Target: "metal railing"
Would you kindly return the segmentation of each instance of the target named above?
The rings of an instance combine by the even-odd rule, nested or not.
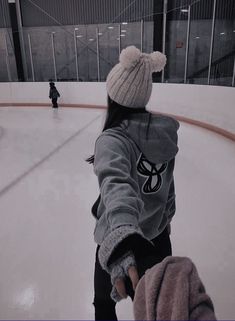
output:
[[[234,50],[229,53],[218,59],[212,62],[210,70],[210,76],[211,84],[215,84],[216,80],[219,82],[219,79],[231,78],[231,70],[233,70],[234,66],[235,54],[235,50]],[[208,78],[207,77],[209,70],[209,65],[208,65],[195,72],[187,77],[187,82],[189,83],[193,83],[197,79],[204,78]]]

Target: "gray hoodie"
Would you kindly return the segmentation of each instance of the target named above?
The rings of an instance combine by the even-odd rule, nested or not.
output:
[[[154,238],[160,234],[171,220],[175,212],[175,195],[173,174],[175,157],[178,151],[177,142],[177,131],[179,127],[179,123],[174,119],[167,116],[159,115],[151,115],[151,120],[147,136],[147,129],[149,117],[148,113],[143,114],[133,114],[130,120],[123,121],[120,126],[106,130],[98,137],[95,147],[95,152],[94,171],[98,178],[101,196],[97,212],[97,219],[94,233],[94,237],[97,244],[101,244],[105,237],[112,231],[121,226],[127,225],[140,228],[146,238],[150,240]]]

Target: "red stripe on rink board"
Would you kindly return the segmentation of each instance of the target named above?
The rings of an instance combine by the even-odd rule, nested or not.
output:
[[[47,103],[0,103],[0,107],[51,107],[51,104]],[[59,105],[59,107],[76,108],[84,108],[101,109],[106,109],[106,106],[102,105],[97,105],[79,104],[64,104],[58,103]]]
[[[222,136],[233,141],[235,141],[235,133],[230,132],[216,126],[207,123],[192,119],[182,116],[164,113],[161,113],[161,114],[173,117],[180,121],[196,126],[206,129]],[[0,107],[51,107],[51,104],[43,103],[0,103]],[[59,104],[60,107],[71,108],[81,108],[100,109],[106,109],[107,107],[103,105],[76,104]],[[157,114],[157,112],[151,111],[152,113]]]

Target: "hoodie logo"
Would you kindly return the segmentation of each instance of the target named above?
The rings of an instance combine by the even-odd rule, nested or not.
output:
[[[142,152],[137,162],[137,170],[140,175],[147,178],[146,179],[146,180],[142,187],[142,192],[145,194],[157,193],[160,189],[162,185],[163,181],[162,175],[165,171],[168,165],[168,163],[164,163],[159,165],[156,165],[148,161],[146,157],[145,157]]]

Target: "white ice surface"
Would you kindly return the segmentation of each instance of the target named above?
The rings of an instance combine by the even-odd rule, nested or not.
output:
[[[81,109],[60,109],[56,111],[46,108],[0,108],[0,308],[0,319],[83,319],[92,320],[94,316],[92,303],[93,297],[93,274],[95,245],[93,241],[94,220],[90,213],[90,209],[98,194],[98,185],[91,166],[83,160],[93,152],[95,140],[101,129],[104,115],[102,111]],[[234,240],[235,218],[235,144],[220,136],[197,127],[181,123],[179,134],[179,153],[177,157],[175,174],[177,201],[177,211],[172,226],[172,240],[174,255],[188,256],[194,261],[205,286],[214,303],[218,319],[234,319],[235,287],[235,244]],[[120,303],[117,308],[119,319],[133,319],[131,301],[127,300]]]

